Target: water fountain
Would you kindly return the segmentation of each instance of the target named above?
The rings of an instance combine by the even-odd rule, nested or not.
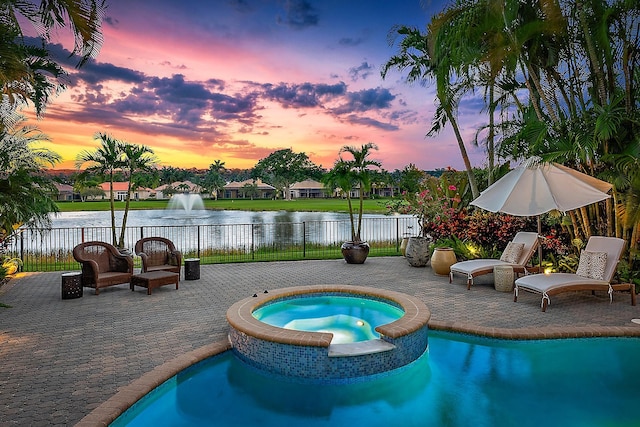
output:
[[[179,193],[173,195],[169,201],[167,209],[181,211],[185,216],[190,216],[196,212],[194,211],[200,211],[204,210],[204,206],[202,198],[199,194],[191,193]]]

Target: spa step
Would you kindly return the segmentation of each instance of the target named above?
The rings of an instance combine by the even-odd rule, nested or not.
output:
[[[369,354],[379,353],[393,350],[397,347],[390,343],[380,339],[378,339],[352,343],[330,344],[328,348],[328,357],[345,357]]]

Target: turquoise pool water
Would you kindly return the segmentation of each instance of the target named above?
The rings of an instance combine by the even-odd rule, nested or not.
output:
[[[403,310],[388,303],[361,297],[354,297],[330,295],[297,297],[269,303],[255,310],[253,316],[264,323],[283,328],[311,332],[333,332],[332,344],[366,341],[379,338],[379,334],[374,330],[378,326],[392,322],[403,316]]]
[[[431,331],[428,352],[415,362],[403,368],[350,384],[300,384],[284,378],[271,376],[249,368],[237,360],[230,351],[204,361],[174,377],[155,390],[115,421],[112,426],[284,426],[439,426],[536,427],[543,426],[618,427],[640,425],[640,412],[636,409],[640,396],[640,338],[603,338],[525,341],[508,341]]]

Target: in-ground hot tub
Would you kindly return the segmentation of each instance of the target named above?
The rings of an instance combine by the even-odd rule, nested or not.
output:
[[[404,366],[419,358],[428,348],[428,321],[431,315],[426,305],[416,298],[397,292],[357,286],[329,285],[317,285],[304,287],[284,288],[244,299],[231,306],[227,312],[227,319],[231,327],[229,337],[234,353],[247,364],[272,373],[290,377],[323,381],[345,380],[377,374]],[[318,297],[318,296],[355,297],[364,301],[371,300],[388,304],[400,310],[399,319],[374,327],[379,337],[362,341],[339,343],[332,343],[334,333],[286,329],[265,323],[255,318],[253,312],[267,305],[284,301]]]

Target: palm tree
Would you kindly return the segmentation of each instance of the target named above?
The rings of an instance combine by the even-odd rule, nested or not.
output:
[[[457,104],[464,89],[464,84],[453,84],[452,80],[454,52],[444,50],[445,45],[439,45],[440,40],[446,38],[440,33],[435,33],[437,40],[413,27],[401,26],[394,29],[398,35],[403,37],[400,43],[399,53],[391,57],[383,67],[381,74],[384,79],[392,67],[401,70],[408,69],[407,81],[410,83],[417,82],[423,83],[431,78],[435,79],[438,104],[432,127],[427,135],[432,135],[439,132],[448,121],[453,129],[469,180],[469,184],[474,198],[479,195],[478,188],[471,164],[461,132],[459,128],[456,116]],[[443,46],[435,50],[434,46]]]
[[[33,102],[37,116],[42,116],[50,97],[65,88],[60,79],[67,74],[64,69],[51,59],[46,49],[34,46],[28,46],[14,43],[17,33],[9,28],[0,25],[0,58],[2,58],[2,67],[0,73],[0,85],[6,104],[2,110],[15,109],[20,106],[26,106],[29,101]]]
[[[226,170],[225,166],[225,162],[219,160],[215,160],[214,163],[210,164],[209,168],[204,178],[203,183],[212,194],[215,194],[216,201],[219,193],[224,189],[225,182],[222,176],[223,171]]]
[[[0,22],[6,27],[18,32],[19,36],[23,36],[22,26],[28,21],[39,32],[39,36],[48,41],[52,30],[68,26],[74,36],[74,47],[72,53],[80,55],[80,61],[78,66],[82,66],[86,61],[96,56],[101,48],[103,40],[101,27],[106,8],[106,0],[52,0],[31,2],[27,0],[5,0],[0,11]]]
[[[115,246],[118,242],[116,233],[115,210],[113,184],[115,172],[126,167],[126,163],[123,157],[124,144],[118,140],[105,133],[97,133],[93,139],[100,140],[101,146],[94,151],[84,150],[77,155],[76,162],[76,169],[81,167],[88,162],[90,166],[86,168],[86,171],[95,172],[107,176],[109,181],[111,218],[112,238],[112,244]]]
[[[101,26],[106,7],[103,0],[52,0],[32,2],[27,0],[5,0],[0,7],[0,58],[2,58],[2,69],[0,73],[0,86],[12,109],[31,100],[34,104],[38,115],[42,114],[50,96],[65,87],[59,79],[67,74],[62,67],[51,58],[46,48],[24,45],[23,25],[30,24],[30,28],[36,30],[43,43],[49,41],[52,30],[68,26],[74,36],[74,47],[72,53],[80,55],[78,66],[82,66],[89,59],[97,56],[103,42]]]
[[[32,143],[48,139],[34,126],[23,126],[25,118],[18,118],[13,126],[0,129],[0,243],[12,237],[18,226],[25,224],[37,227],[48,228],[50,224],[49,213],[58,211],[57,205],[51,196],[57,192],[52,182],[41,173],[42,169],[46,166],[54,166],[61,158],[55,153],[46,149],[36,149],[31,147]]]
[[[122,147],[124,158],[124,169],[128,174],[129,178],[128,180],[127,193],[125,201],[125,207],[120,235],[118,242],[118,247],[124,248],[124,240],[132,190],[135,190],[135,174],[143,172],[149,172],[153,171],[157,163],[157,159],[153,154],[153,150],[144,145],[136,145],[124,143]]]
[[[370,142],[363,145],[359,148],[352,146],[343,146],[339,152],[339,159],[335,164],[333,168],[324,178],[325,185],[329,186],[332,189],[339,188],[345,192],[348,203],[351,229],[351,241],[355,244],[361,243],[361,229],[363,210],[364,193],[370,190],[371,186],[371,167],[380,167],[381,163],[369,159],[372,150],[378,150],[377,144]],[[357,228],[355,224],[354,211],[351,198],[351,192],[353,188],[357,188],[359,195],[359,202],[357,224]],[[342,157],[344,153],[349,153],[352,158],[346,160]]]

